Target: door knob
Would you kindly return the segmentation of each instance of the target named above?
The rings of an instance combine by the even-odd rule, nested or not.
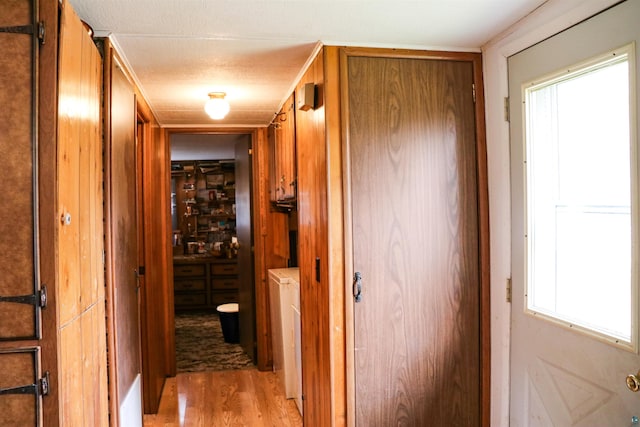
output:
[[[633,392],[638,392],[640,389],[640,371],[636,374],[629,374],[626,378],[626,383],[629,390]]]

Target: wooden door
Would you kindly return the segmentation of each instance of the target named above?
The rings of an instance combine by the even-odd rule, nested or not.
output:
[[[0,98],[4,104],[0,111],[0,155],[9,167],[0,168],[0,178],[7,185],[3,202],[0,206],[0,249],[3,255],[0,267],[0,364],[0,425],[15,426],[31,426],[42,425],[41,406],[40,367],[41,309],[38,295],[41,291],[38,270],[37,212],[33,190],[37,173],[37,137],[34,126],[37,119],[35,108],[37,81],[34,67],[37,62],[37,37],[33,34],[2,32],[0,38],[2,71],[0,75]],[[35,2],[27,0],[0,3],[0,28],[33,25],[36,21]],[[21,391],[20,387],[31,386],[28,394]]]
[[[369,427],[399,425],[426,426],[477,426],[481,424],[480,293],[479,224],[475,110],[473,89],[474,72],[472,63],[463,61],[364,57],[350,56],[348,60],[348,149],[352,219],[353,271],[362,278],[354,287],[354,292],[361,286],[361,294],[354,304],[355,425]]]
[[[631,348],[622,349],[615,338],[599,336],[587,331],[578,321],[551,321],[528,310],[527,298],[541,294],[528,289],[530,263],[527,259],[534,250],[536,232],[531,226],[541,229],[546,226],[540,221],[527,225],[529,215],[533,218],[537,213],[526,205],[532,204],[533,180],[527,180],[528,170],[543,167],[545,181],[557,171],[570,167],[572,186],[562,179],[556,187],[554,217],[563,218],[571,211],[573,222],[558,222],[554,230],[544,232],[554,237],[554,247],[547,251],[552,257],[554,278],[563,277],[561,268],[570,260],[579,260],[579,269],[572,268],[563,283],[577,282],[580,292],[567,294],[587,312],[604,314],[611,318],[628,308],[627,326],[631,325],[631,335],[638,339],[638,294],[629,282],[638,284],[638,209],[640,186],[638,182],[639,154],[635,132],[640,118],[640,111],[632,107],[640,104],[640,92],[630,84],[631,96],[608,81],[598,85],[591,81],[588,89],[572,97],[588,96],[580,102],[590,107],[589,112],[579,111],[579,131],[563,132],[555,152],[569,152],[571,156],[535,158],[529,148],[533,144],[523,140],[527,123],[524,116],[525,106],[533,104],[522,94],[529,82],[545,76],[565,74],[575,65],[599,56],[601,60],[619,57],[622,52],[611,52],[635,41],[627,72],[631,81],[640,82],[640,75],[634,66],[640,55],[638,48],[640,40],[640,2],[627,1],[509,58],[509,98],[511,106],[511,120],[512,284],[510,422],[512,426],[635,426],[640,413],[640,395],[627,390],[626,375],[637,373],[640,368],[640,355]],[[599,100],[593,104],[607,105],[599,112],[600,106],[590,106],[600,91],[621,94],[622,104],[631,103],[627,113],[630,132],[609,118],[604,122],[605,138],[590,139],[589,135],[599,135],[590,124],[599,120],[584,117],[592,111],[602,118],[609,111],[621,111],[618,104]],[[614,236],[619,230],[628,233],[627,238],[615,241],[615,246],[626,249],[626,256],[617,255],[629,266],[612,268],[616,261],[605,258],[616,250],[606,244],[603,252],[592,242],[603,242],[598,236]],[[592,264],[611,269],[597,287],[606,290],[595,300],[589,301],[582,290],[590,287],[584,276],[601,277]],[[564,127],[568,115],[556,115],[548,111],[544,114],[558,119],[543,143],[550,145]],[[607,210],[622,189],[632,201],[626,212],[618,207],[613,214]],[[579,247],[566,256],[567,239],[560,239],[575,223],[580,225],[579,235],[571,241]],[[614,293],[622,296],[620,304],[607,304]],[[611,186],[611,177],[625,177],[626,182]],[[564,102],[556,102],[560,95],[556,95],[553,109],[563,111]],[[567,139],[577,141],[577,148],[567,150]],[[614,171],[604,172],[607,163],[617,165]],[[556,306],[566,308],[566,301],[559,297]],[[566,294],[566,287],[558,286],[556,295]],[[587,209],[577,208],[585,199],[589,201]],[[612,159],[620,159],[622,153],[628,158],[616,164]],[[578,159],[580,164],[577,169],[570,159]],[[576,135],[587,128],[589,136]],[[627,292],[617,294],[622,284]],[[583,184],[594,178],[586,189]],[[626,222],[626,227],[612,226]],[[573,115],[580,108],[572,108]]]
[[[235,143],[236,214],[236,228],[238,240],[240,246],[238,252],[238,279],[239,283],[238,290],[240,344],[246,353],[255,361],[256,355],[255,291],[253,269],[253,241],[251,215],[251,156],[249,152],[251,147],[251,137],[245,134]]]
[[[107,249],[107,279],[109,320],[110,350],[111,410],[117,425],[141,425],[142,404],[140,390],[141,357],[140,350],[138,284],[137,277],[138,260],[137,243],[136,172],[136,120],[135,99],[133,86],[116,60],[112,57],[110,69],[110,138],[107,142],[105,153],[106,157],[106,175]]]
[[[99,52],[80,20],[67,2],[63,0],[61,8],[58,74],[57,207],[58,229],[56,234],[57,274],[57,299],[59,326],[59,398],[61,425],[81,425],[108,426],[108,406],[106,352],[104,267],[103,258],[103,193],[102,120],[101,108],[102,94],[102,62]],[[84,405],[76,404],[81,399]]]
[[[34,187],[37,171],[37,160],[34,151],[37,147],[35,99],[37,84],[34,66],[37,60],[37,37],[33,34],[22,34],[15,32],[0,32],[2,71],[0,75],[0,98],[4,102],[0,112],[0,155],[6,162],[6,167],[0,168],[0,176],[7,189],[0,205],[0,249],[2,254],[12,254],[4,257],[0,263],[0,274],[3,278],[0,282],[0,340],[13,342],[17,346],[21,340],[32,340],[40,338],[40,309],[35,297],[40,290],[37,259],[37,209],[34,198]],[[33,25],[36,21],[33,1],[24,0],[0,3],[0,28]],[[11,397],[1,397],[0,402],[7,401]],[[31,295],[35,298],[19,298]]]

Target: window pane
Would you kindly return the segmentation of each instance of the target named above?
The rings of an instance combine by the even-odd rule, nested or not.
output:
[[[631,157],[629,115],[629,72],[627,55],[623,54],[606,61],[531,86],[525,93],[526,107],[528,287],[527,309],[535,312],[627,342],[631,342],[632,284],[631,249],[632,245],[631,196]]]

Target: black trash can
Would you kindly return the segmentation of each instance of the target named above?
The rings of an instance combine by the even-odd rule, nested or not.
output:
[[[220,305],[216,308],[219,315],[223,335],[225,343],[239,343],[239,328],[238,305],[237,303],[229,303]]]

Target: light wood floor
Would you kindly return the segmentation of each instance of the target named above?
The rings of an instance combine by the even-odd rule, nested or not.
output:
[[[287,400],[274,372],[262,372],[254,369],[208,372],[186,373],[179,374],[174,378],[167,378],[162,395],[158,414],[144,416],[144,427],[260,427],[264,426],[283,427],[302,427],[302,420],[293,399]]]

